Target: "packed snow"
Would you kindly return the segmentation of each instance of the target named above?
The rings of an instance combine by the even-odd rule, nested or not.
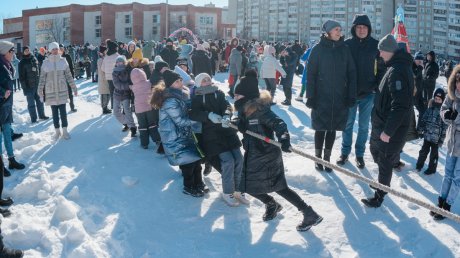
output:
[[[425,209],[394,196],[388,196],[380,209],[365,208],[360,199],[373,193],[368,185],[339,173],[320,173],[315,170],[313,162],[293,153],[283,154],[288,184],[325,219],[322,223],[303,233],[297,232],[295,227],[302,219],[301,213],[279,196],[274,197],[285,207],[277,218],[268,222],[263,222],[264,205],[250,196],[251,206],[228,207],[222,199],[220,174],[215,171],[203,179],[212,191],[203,198],[193,198],[182,193],[182,180],[179,168],[169,166],[166,158],[156,153],[152,142],[147,150],[141,149],[138,137],[132,139],[128,132],[121,132],[122,127],[112,115],[102,115],[96,82],[78,80],[79,95],[76,99],[77,112],[68,115],[71,140],[52,141],[54,131],[52,119],[31,125],[25,97],[20,91],[14,94],[14,130],[25,135],[13,143],[17,159],[28,166],[22,171],[13,170],[11,177],[5,179],[4,197],[12,196],[16,202],[11,206],[12,216],[2,219],[2,232],[6,246],[25,250],[25,257],[143,257],[417,257],[460,257],[460,224],[448,219],[435,222]],[[423,140],[416,140],[406,144],[401,157],[406,164],[402,172],[393,174],[392,187],[427,202],[435,202],[441,184],[445,159],[445,148],[440,150],[438,173],[428,176],[414,172],[414,166]],[[313,131],[310,127],[310,112],[303,103],[295,101],[291,107],[279,105],[271,107],[289,126],[293,147],[309,152],[313,150]],[[370,178],[377,178],[378,170],[367,150],[365,157],[366,169],[360,170],[355,167],[353,153],[345,168]],[[217,85],[226,92],[228,74],[221,73],[214,78]],[[341,134],[338,132],[331,160],[335,161],[340,154]],[[295,77],[294,95],[300,89],[300,78]],[[279,103],[285,98],[279,88],[275,98]],[[451,208],[454,213],[460,214],[460,206],[457,201]],[[51,116],[51,109],[46,106],[46,114]],[[445,78],[437,80],[445,85]]]

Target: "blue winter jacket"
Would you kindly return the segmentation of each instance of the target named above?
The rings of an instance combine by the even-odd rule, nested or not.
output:
[[[302,78],[302,82],[301,80],[302,85],[306,85],[307,83],[307,69],[308,59],[310,55],[311,51],[314,46],[313,44],[313,46],[307,49],[300,59],[304,66],[304,68]]]
[[[175,166],[189,164],[201,159],[194,140],[192,132],[192,120],[189,119],[187,106],[184,100],[185,98],[181,90],[171,88],[167,88],[164,93],[166,98],[159,112],[159,131],[164,149],[170,165]]]

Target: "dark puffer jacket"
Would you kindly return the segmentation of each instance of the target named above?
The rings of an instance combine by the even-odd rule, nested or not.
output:
[[[288,53],[288,54],[289,55],[280,57],[280,62],[282,66],[282,67],[286,72],[286,77],[281,79],[281,83],[283,86],[292,87],[293,81],[293,77],[296,70],[297,61],[298,59],[298,55],[292,50],[293,49],[289,47],[285,49]]]
[[[26,96],[37,92],[39,80],[39,68],[38,61],[33,54],[24,55],[20,62],[18,67],[19,77],[20,82],[24,92],[23,92]]]
[[[313,129],[319,131],[344,131],[348,117],[348,109],[356,103],[356,70],[352,55],[348,47],[344,42],[343,37],[338,41],[332,41],[323,35],[319,43],[312,50],[308,61],[307,70],[307,76],[308,86],[306,92],[307,97],[313,102],[311,116]]]
[[[420,134],[424,134],[424,139],[429,142],[438,144],[443,143],[446,136],[446,131],[448,126],[442,119],[440,113],[441,104],[437,105],[434,105],[433,100],[431,100],[428,108],[423,115],[418,129]]]
[[[167,63],[172,70],[176,65],[177,63],[177,57],[178,59],[179,55],[178,51],[168,46],[161,51],[160,55],[163,60]]]
[[[423,86],[427,91],[427,95],[430,99],[432,95],[436,86],[436,79],[438,78],[439,74],[439,67],[437,63],[435,57],[436,59],[435,53],[432,51],[428,53],[431,54],[433,58],[431,61],[426,63],[423,72]]]
[[[13,103],[13,81],[15,70],[11,65],[10,69],[0,60],[0,125],[14,122],[13,121],[12,109]],[[4,98],[5,94],[8,90],[12,93],[8,98]]]
[[[193,65],[193,74],[197,75],[201,73],[206,73],[211,76],[212,76],[211,63],[210,55],[209,57],[206,52],[202,50],[197,50],[191,57]]]
[[[372,28],[371,23],[367,15],[356,15],[351,30],[352,37],[344,41],[349,47],[355,63],[357,75],[357,99],[361,99],[376,91],[379,83],[385,72],[385,68],[383,60],[379,56],[378,41],[371,36]],[[364,25],[368,27],[368,36],[363,39],[358,38],[355,31],[356,25]]]
[[[282,190],[288,187],[285,177],[281,149],[273,145],[253,137],[247,134],[243,134],[244,161],[243,172],[240,187],[241,191],[251,194],[257,194],[268,193]],[[260,134],[273,140],[275,134],[279,139],[283,134],[288,133],[287,126],[282,119],[270,110],[271,97],[269,93],[264,90],[259,98],[251,100],[238,110],[239,118],[238,126],[241,132],[248,130]]]
[[[387,63],[388,69],[379,86],[379,92],[376,97],[371,118],[372,123],[371,142],[375,142],[380,151],[387,153],[399,153],[404,146],[407,132],[410,124],[411,110],[413,103],[413,98],[414,80],[412,68],[413,59],[411,55],[400,48]],[[389,144],[380,140],[380,133],[385,132],[390,138]]]
[[[195,96],[192,98],[191,111],[189,115],[191,119],[202,123],[202,132],[203,136],[200,144],[207,157],[211,157],[219,155],[221,153],[237,148],[241,147],[241,143],[237,135],[236,130],[229,128],[224,128],[219,124],[215,124],[207,118],[210,112],[223,116],[226,115],[230,116],[232,112],[232,108],[225,98],[225,94],[216,87],[214,86],[207,86],[205,87],[200,87],[195,90]]]

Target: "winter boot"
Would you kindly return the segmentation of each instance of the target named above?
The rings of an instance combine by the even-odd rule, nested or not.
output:
[[[309,230],[312,226],[318,225],[323,219],[323,217],[319,216],[312,208],[311,206],[308,206],[302,211],[303,215],[303,221],[296,227],[297,231],[305,231]]]
[[[194,197],[203,197],[204,195],[202,191],[199,191],[198,193],[197,189],[189,187],[184,187],[183,189],[183,193],[187,195],[190,195]]]
[[[324,149],[324,155],[323,160],[324,160],[328,162],[330,162],[330,158],[332,150],[330,149]],[[332,168],[328,167],[324,167],[325,171],[328,172],[332,172]]]
[[[224,200],[228,206],[235,207],[239,205],[239,203],[236,198],[235,198],[233,194],[224,194],[222,195]]]
[[[157,149],[157,153],[160,154],[165,154],[164,147],[163,149],[163,145],[160,141],[159,143],[157,143],[158,148]]]
[[[361,169],[365,168],[365,163],[363,157],[356,157],[355,162],[356,160],[356,164],[359,169]]]
[[[296,101],[303,102],[303,97],[301,96],[297,96],[295,99]]]
[[[0,208],[0,214],[4,217],[9,217],[11,215],[11,211],[10,210],[6,208],[4,209],[5,208]],[[1,255],[0,257],[2,257]]]
[[[438,197],[438,207],[441,208],[443,207],[445,201],[446,200],[441,197]],[[435,212],[431,211],[429,212],[430,216],[435,216],[436,214]]]
[[[235,198],[241,203],[245,205],[250,205],[250,203],[248,199],[246,199],[246,197],[244,193],[239,192],[235,192],[234,195]]]
[[[207,160],[205,163],[205,167],[203,173],[204,176],[208,176],[211,172],[212,171],[212,167],[210,163]]]
[[[324,169],[323,165],[319,163],[315,163],[315,169],[319,171],[323,171]],[[321,158],[322,156],[322,150],[320,149],[315,149],[315,155],[317,158]]]
[[[291,100],[287,99],[285,100],[280,104],[284,105],[289,106],[291,105]]]
[[[12,137],[12,141],[16,141],[14,140],[21,138],[23,135],[23,133],[14,133],[13,131]]]
[[[14,249],[10,249],[5,247],[2,247],[0,253],[0,257],[5,258],[22,258],[23,256],[23,251]]]
[[[9,157],[8,160],[9,160],[9,164],[8,168],[11,169],[18,169],[20,170],[25,168],[25,165],[17,162],[15,159],[14,155],[13,157]]]
[[[426,175],[430,175],[435,174],[435,172],[437,171],[428,169],[424,171],[425,176]]]
[[[374,195],[374,197],[370,197],[366,199],[361,199],[361,200],[367,207],[371,207],[376,208],[380,207],[384,199],[384,194],[377,190]]]
[[[442,209],[443,209],[450,212],[451,206],[452,205],[449,205],[445,200],[442,207]],[[442,220],[446,218],[447,217],[443,217],[445,216],[438,214],[436,214],[433,216],[434,220]]]
[[[266,204],[266,211],[264,215],[263,216],[263,221],[268,221],[274,219],[277,215],[278,212],[282,210],[283,207],[273,199],[271,201]]]
[[[397,164],[396,163],[393,167],[393,171],[394,170],[397,172],[401,172],[403,168],[405,165],[405,163],[401,161],[398,161]]]
[[[55,141],[59,140],[59,139],[61,135],[61,133],[60,128],[56,128],[55,130],[55,134],[53,138],[55,139],[53,140],[57,140]]]
[[[11,172],[5,167],[4,168],[4,172],[3,173],[4,177],[10,177],[11,176]]]
[[[137,128],[135,127],[131,127],[130,129],[131,133],[131,137],[135,137],[137,132]]]
[[[127,124],[123,124],[122,132],[125,132],[129,130],[129,128]]]
[[[63,139],[68,140],[70,139],[70,135],[67,130],[67,127],[63,127],[62,130],[62,135]]]
[[[198,191],[199,190],[205,194],[209,193],[210,189],[202,182],[203,183],[199,183],[197,186]]]
[[[348,160],[348,155],[342,155],[337,159],[336,164],[341,166],[344,165],[345,165],[345,164]]]
[[[106,107],[104,109],[103,107],[103,112],[101,113],[106,114],[111,114],[112,112],[112,110],[111,110]]]
[[[9,206],[13,204],[14,202],[12,198],[9,197],[5,199],[0,198],[0,206]]]

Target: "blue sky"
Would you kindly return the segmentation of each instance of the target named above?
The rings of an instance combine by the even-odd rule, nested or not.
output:
[[[7,7],[5,5],[0,11],[0,19],[14,17],[18,17],[22,15],[22,9],[32,9],[37,7],[41,8],[59,6],[67,5],[72,3],[85,5],[89,5],[98,4],[102,2],[117,4],[136,2],[147,4],[161,3],[165,3],[167,1],[165,0],[107,0],[103,1],[95,0],[13,0],[14,3]],[[208,3],[212,0],[169,0],[169,4],[192,4],[198,6],[202,6]],[[213,0],[211,1],[218,7],[228,6],[228,0]],[[2,2],[6,2],[9,0],[2,0]]]

